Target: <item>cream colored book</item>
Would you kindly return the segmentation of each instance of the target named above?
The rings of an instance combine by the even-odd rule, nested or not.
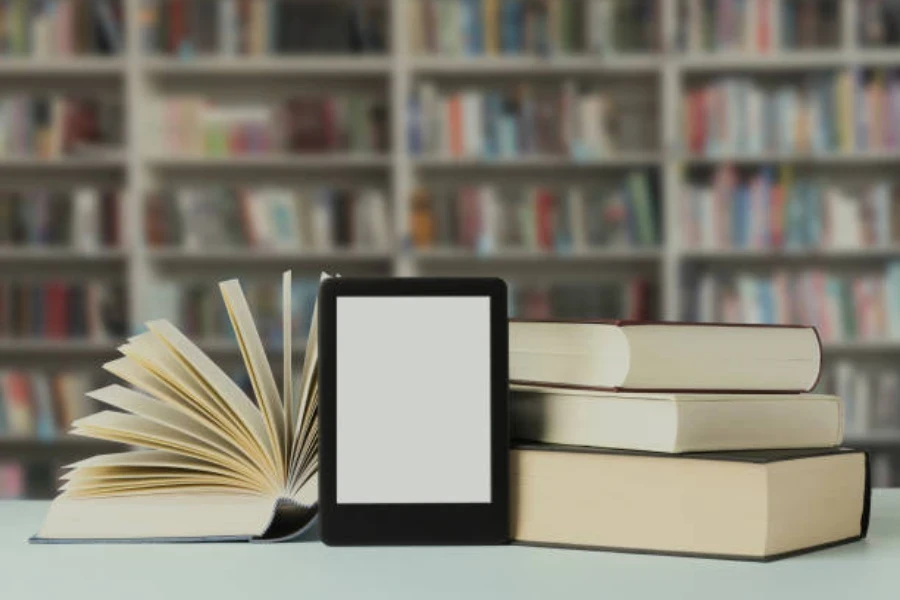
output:
[[[33,542],[144,541],[285,539],[302,533],[316,516],[318,499],[318,354],[315,310],[296,391],[292,371],[291,275],[283,274],[283,381],[278,386],[240,284],[235,279],[219,284],[253,391],[252,399],[218,366],[167,320],[148,322],[146,332],[134,337],[118,349],[123,356],[104,365],[105,369],[131,386],[112,385],[91,392],[87,395],[112,408],[75,421],[72,434],[135,446],[133,451],[93,457],[68,466],[60,490]]]
[[[839,446],[843,440],[843,413],[841,400],[837,396],[822,394],[709,393],[639,392],[634,393],[513,385],[510,394],[512,435],[515,439],[555,444],[669,453],[786,448],[823,448]]]

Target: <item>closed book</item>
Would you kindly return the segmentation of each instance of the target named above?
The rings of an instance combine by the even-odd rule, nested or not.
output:
[[[838,446],[843,440],[843,414],[841,400],[838,396],[818,394],[626,393],[513,385],[510,397],[512,433],[514,439],[557,444],[671,453],[778,448],[809,448]]]
[[[867,532],[871,492],[867,454],[844,448],[703,453],[676,455],[539,445],[515,447],[511,453],[511,536],[517,542],[540,545],[768,561],[864,538]]]
[[[514,320],[509,323],[510,379],[514,383],[628,391],[658,390],[675,391],[749,391],[794,393],[810,391],[818,381],[821,368],[821,344],[815,328],[800,326],[742,325],[707,323],[673,323],[618,321]]]

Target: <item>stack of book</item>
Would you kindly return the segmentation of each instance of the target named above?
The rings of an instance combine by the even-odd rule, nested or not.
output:
[[[660,212],[652,178],[646,173],[637,171],[627,175],[619,186],[613,188],[596,186],[568,186],[562,189],[543,186],[516,187],[487,184],[450,189],[418,189],[412,195],[411,231],[416,247],[446,246],[469,249],[487,254],[502,249],[524,249],[565,254],[582,252],[592,248],[627,248],[656,246],[660,240]]]
[[[840,2],[836,0],[679,0],[680,15],[679,22],[679,40],[681,48],[690,52],[725,52],[740,53],[769,52],[780,50],[834,48],[839,45],[840,33]]]
[[[93,384],[89,376],[82,373],[62,372],[51,374],[43,372],[10,371],[0,371],[0,439],[7,438],[51,440],[66,432],[75,420],[94,412],[95,404],[86,394]]]
[[[312,251],[330,251],[338,248],[373,249],[388,250],[391,241],[388,204],[383,190],[375,188],[351,189],[332,188],[298,189],[272,187],[231,189],[216,187],[178,188],[153,194],[147,201],[146,240],[153,246],[179,246],[187,250],[235,247]]]
[[[78,250],[87,251],[120,245],[122,241],[121,230],[121,203],[118,193],[86,187],[79,187],[68,193],[52,190],[0,191],[0,246],[64,246]]]
[[[388,16],[387,2],[360,2],[353,0],[321,2],[298,2],[294,0],[220,0],[213,2],[190,0],[143,0],[141,10],[143,47],[149,52],[172,54],[185,58],[207,54],[219,54],[224,56],[308,53],[343,53],[384,52],[387,42],[385,33]]]
[[[840,185],[806,177],[794,177],[789,168],[782,168],[777,175],[774,170],[766,168],[748,177],[740,177],[733,167],[720,167],[709,184],[687,184],[684,190],[684,239],[687,246],[702,249],[742,248],[766,250],[774,248],[797,249],[855,249],[865,247],[888,247],[900,238],[900,189],[888,180],[868,180],[860,185]]]
[[[660,46],[661,6],[659,0],[556,0],[549,2],[534,2],[527,0],[415,0],[408,3],[408,15],[410,46],[413,52],[469,56],[531,54],[564,54],[630,52],[651,51]]]
[[[262,103],[255,101],[242,103],[218,102],[201,95],[170,95],[161,102],[159,148],[171,154],[223,157],[279,153],[378,152],[388,149],[387,110],[379,99],[358,95],[293,98],[280,103]]]
[[[124,335],[126,328],[124,291],[120,286],[98,281],[85,283],[60,280],[41,281],[0,281],[0,338],[39,339],[86,339],[101,340]]]
[[[840,397],[808,393],[820,378],[821,346],[814,328],[610,322],[511,321],[509,330],[511,399],[514,445],[511,458],[512,538],[523,543],[768,560],[859,539],[867,533],[870,492],[867,454],[840,447],[844,435]]]
[[[39,2],[14,0],[3,2],[0,8],[0,54],[6,56],[69,57],[80,55],[101,54],[105,55],[119,53],[124,49],[124,7],[121,0],[43,0]]]
[[[875,341],[900,338],[900,263],[891,262],[883,273],[867,272],[854,276],[829,273],[820,269],[779,271],[769,274],[742,272],[725,274],[704,272],[694,289],[695,297],[690,304],[696,309],[695,320],[707,322],[723,321],[745,323],[782,324],[797,322],[813,324],[817,327],[823,340],[829,342]]]
[[[655,135],[653,119],[648,119],[646,105],[651,94],[630,91],[622,87],[600,90],[567,79],[560,84],[538,86],[522,84],[513,89],[479,89],[439,90],[433,82],[422,81],[410,99],[407,132],[410,152],[415,155],[438,156],[460,159],[506,159],[537,155],[566,156],[579,160],[593,160],[610,157],[618,151],[647,149],[651,146]],[[610,91],[620,94],[614,99]]]

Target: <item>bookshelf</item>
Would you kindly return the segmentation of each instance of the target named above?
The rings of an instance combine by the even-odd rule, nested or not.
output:
[[[89,252],[10,246],[0,248],[0,267],[8,277],[82,273],[123,283],[128,293],[128,326],[135,331],[143,321],[162,316],[155,291],[163,282],[214,282],[224,276],[270,277],[287,267],[307,277],[327,268],[344,274],[401,275],[494,274],[529,284],[619,281],[639,273],[656,286],[655,318],[679,320],[686,315],[688,273],[709,270],[833,267],[843,271],[876,268],[900,257],[900,246],[812,250],[695,249],[684,244],[679,193],[687,180],[705,177],[724,164],[740,169],[788,165],[800,172],[841,176],[875,173],[890,178],[900,164],[900,149],[825,153],[772,153],[696,156],[685,153],[682,132],[682,95],[691,85],[724,76],[781,79],[861,68],[900,68],[900,48],[862,48],[857,39],[859,8],[857,0],[837,0],[839,24],[835,45],[813,49],[712,53],[678,50],[679,3],[659,0],[659,47],[639,52],[530,55],[454,56],[412,53],[407,9],[419,0],[371,0],[371,4],[387,6],[387,51],[360,54],[296,55],[201,55],[185,58],[147,51],[139,2],[124,2],[124,49],[120,55],[46,58],[0,58],[0,89],[77,90],[86,84],[122,97],[124,138],[123,148],[100,155],[49,159],[0,157],[1,187],[27,187],[49,182],[62,189],[79,185],[118,186],[123,192],[123,247]],[[412,154],[407,136],[408,99],[420,81],[434,82],[438,87],[537,84],[567,80],[595,83],[619,82],[645,90],[655,133],[653,144],[591,159],[563,155],[491,159],[455,158]],[[411,242],[411,197],[418,184],[439,184],[458,179],[509,184],[548,182],[558,184],[610,181],[636,169],[656,177],[661,241],[658,247],[590,248],[567,252],[501,248],[489,254],[455,248],[416,248]],[[152,247],[145,240],[145,198],[157,189],[181,185],[336,185],[374,185],[387,192],[393,243],[387,250],[226,248],[192,250]],[[216,157],[178,156],[159,148],[157,107],[166,96],[185,92],[276,101],[289,95],[325,90],[364,91],[385,99],[389,142],[386,152],[346,152]],[[0,341],[0,369],[13,366],[36,367],[47,361],[97,370],[97,362],[113,354],[115,343],[25,341]],[[826,344],[826,359],[849,358],[864,364],[895,361],[900,354],[900,339]],[[853,443],[900,452],[900,434],[879,432],[853,436]],[[237,358],[232,344],[224,340],[206,340],[202,346],[225,361]],[[0,454],[11,443],[28,456],[29,444],[0,440]],[[59,442],[58,451],[63,456],[75,445]]]

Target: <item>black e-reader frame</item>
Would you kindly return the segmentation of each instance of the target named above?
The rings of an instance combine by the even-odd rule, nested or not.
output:
[[[507,289],[504,281],[496,278],[330,278],[321,283],[318,300],[320,445],[319,492],[321,538],[328,545],[500,544],[509,540],[509,457]],[[467,504],[342,504],[337,502],[337,402],[337,379],[338,359],[337,336],[338,298],[349,296],[376,297],[488,297],[490,304],[490,465],[490,502]],[[448,376],[452,376],[452,364],[448,369]]]

